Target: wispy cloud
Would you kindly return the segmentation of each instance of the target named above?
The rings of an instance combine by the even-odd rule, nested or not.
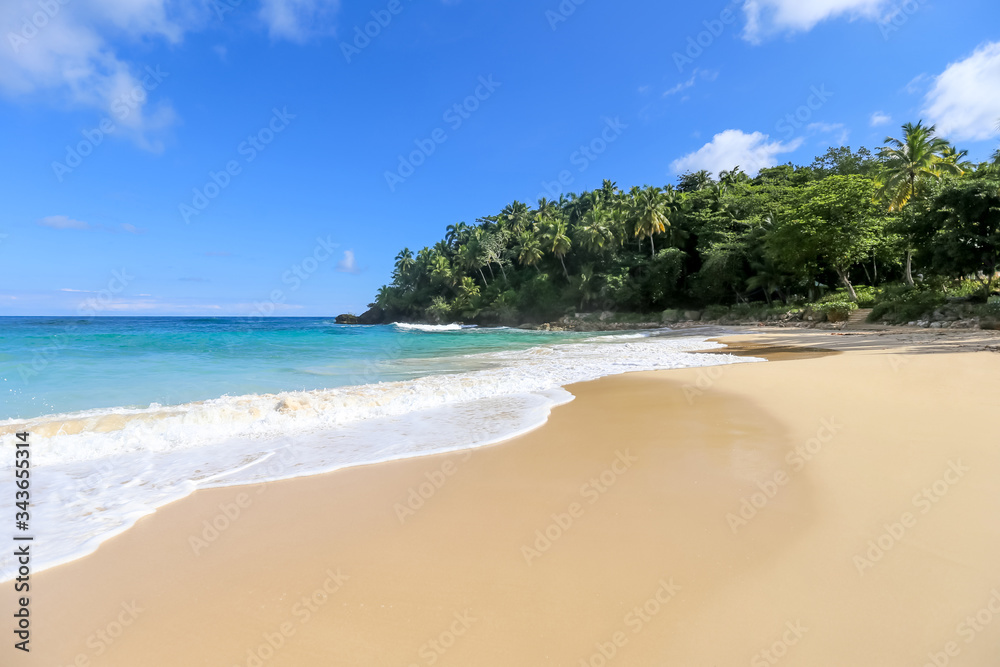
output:
[[[39,226],[59,230],[99,231],[108,232],[122,232],[132,234],[140,234],[145,231],[131,224],[125,223],[112,227],[99,224],[92,224],[63,215],[56,215],[42,218],[35,223]]]
[[[871,115],[870,120],[870,125],[873,127],[877,127],[881,126],[886,125],[892,122],[891,116],[880,111],[876,111]]]
[[[850,131],[844,123],[834,123],[817,122],[807,125],[806,130],[811,134],[821,134],[825,135],[836,134],[837,138],[834,140],[840,145],[845,145],[849,139]]]
[[[894,3],[888,0],[746,0],[744,7],[746,18],[746,24],[743,35],[746,40],[752,43],[758,43],[771,36],[782,33],[806,32],[825,20],[846,16],[852,20],[861,19],[877,21],[883,18],[887,9]]]
[[[335,268],[337,272],[352,274],[358,274],[363,271],[357,266],[355,256],[353,250],[346,250],[343,254],[342,259],[337,262]]]
[[[303,41],[316,32],[323,32],[329,24],[329,20],[339,8],[339,0],[262,0],[258,14],[267,26],[272,38],[282,38],[294,41]]]
[[[86,222],[70,218],[64,215],[57,215],[43,218],[36,222],[40,226],[60,230],[65,230],[69,229],[76,230],[88,230],[93,228]]]

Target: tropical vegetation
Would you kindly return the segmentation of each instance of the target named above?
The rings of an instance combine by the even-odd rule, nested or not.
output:
[[[904,298],[907,292],[924,293],[932,283],[938,291],[972,281],[978,286],[970,297],[984,301],[994,288],[1000,261],[1000,150],[987,163],[973,164],[930,125],[904,124],[900,138],[888,137],[877,151],[834,146],[807,166],[785,165],[763,169],[752,177],[738,167],[715,176],[704,171],[682,174],[676,184],[623,188],[608,180],[595,190],[527,204],[516,200],[496,214],[448,226],[443,240],[415,252],[404,248],[397,256],[391,284],[381,288],[374,304],[390,319],[514,324],[529,321],[548,321],[569,313],[599,310],[640,313],[711,306],[787,305],[815,301],[837,292],[829,311],[843,315],[874,294],[892,293],[894,299]]]

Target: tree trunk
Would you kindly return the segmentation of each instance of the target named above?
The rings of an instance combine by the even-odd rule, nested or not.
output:
[[[508,282],[504,267],[503,266],[502,262],[498,262],[498,264],[501,269],[504,279],[505,283],[507,283]]]
[[[913,287],[915,284],[912,275],[912,250],[907,250],[906,254],[905,267],[905,280],[908,286]]]
[[[655,258],[656,253],[655,248],[655,242],[652,234],[650,234],[649,239],[650,239],[652,255]]]
[[[483,280],[486,287],[487,287],[489,286],[488,282],[485,278],[485,276],[483,272],[482,271],[482,267],[479,267],[478,270]]]
[[[845,271],[838,269],[837,270],[838,275],[848,291],[849,296],[851,301],[857,303],[858,299],[856,292]]]
[[[559,256],[560,262],[562,266],[564,272],[564,276],[568,279],[569,279],[568,271],[564,262],[564,260],[563,256]]]

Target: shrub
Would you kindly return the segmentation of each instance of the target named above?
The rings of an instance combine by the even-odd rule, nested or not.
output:
[[[861,308],[868,308],[875,305],[877,298],[877,292],[876,288],[865,286],[855,286],[855,292],[858,299],[857,306]],[[827,295],[819,300],[818,304],[838,303],[850,301],[850,298],[846,288],[841,288]]]
[[[895,286],[882,291],[882,300],[877,304],[868,318],[869,322],[884,321],[895,324],[902,324],[919,319],[947,302],[944,294],[933,289],[916,287]]]
[[[858,303],[846,300],[841,301],[834,301],[823,303],[818,305],[817,310],[826,314],[828,321],[835,323],[846,321],[852,312],[858,309]]]
[[[675,323],[681,320],[684,312],[676,309],[667,309],[662,312],[661,317],[661,323],[668,324]]]
[[[729,307],[717,305],[713,305],[705,308],[702,317],[703,321],[719,320],[728,316],[730,311]]]

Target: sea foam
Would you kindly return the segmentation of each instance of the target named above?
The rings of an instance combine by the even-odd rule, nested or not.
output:
[[[163,505],[186,496],[197,489],[278,480],[332,471],[341,468],[492,444],[543,425],[552,408],[573,398],[562,386],[631,371],[720,365],[760,360],[694,352],[722,347],[699,337],[622,337],[436,359],[437,374],[401,381],[310,391],[222,397],[178,406],[97,410],[0,423],[2,461],[13,461],[14,432],[31,431],[33,460],[32,519],[37,543],[44,546],[34,564],[37,570],[81,557]],[[13,560],[0,555],[0,581],[13,578]]]

